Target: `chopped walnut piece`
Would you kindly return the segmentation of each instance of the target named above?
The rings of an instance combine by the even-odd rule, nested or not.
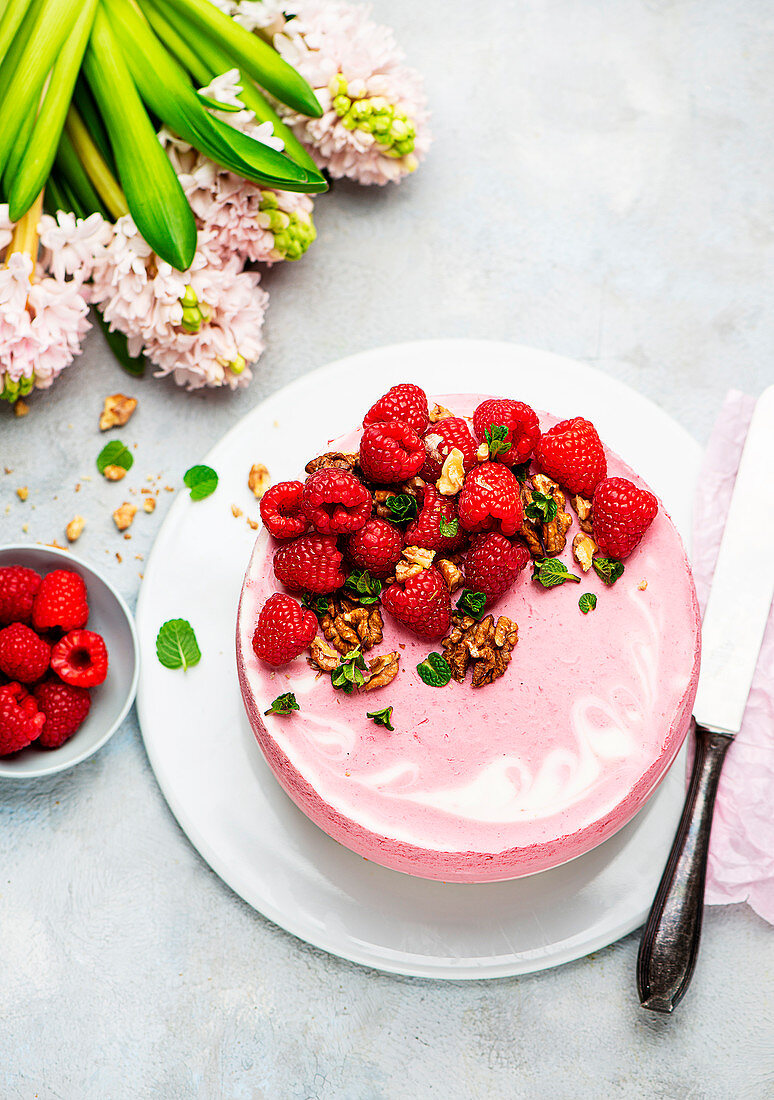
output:
[[[119,393],[108,396],[104,400],[104,406],[99,422],[100,431],[105,431],[113,427],[126,425],[138,405],[137,399]]]
[[[395,577],[396,581],[403,583],[413,577],[417,576],[424,571],[424,567],[416,563],[410,563],[402,560],[398,562],[395,571]]]
[[[372,495],[375,516],[379,518],[389,520],[394,519],[393,513],[387,506],[386,501],[391,498],[397,495],[394,490],[375,490]]]
[[[526,514],[527,506],[531,503],[534,490],[553,499],[557,507],[555,518],[546,524],[526,517],[523,526],[519,533],[526,544],[533,558],[540,558],[556,556],[564,549],[568,530],[572,523],[571,515],[565,510],[565,496],[557,484],[545,475],[537,474],[523,484],[521,491],[522,503]]]
[[[429,419],[431,423],[435,423],[441,420],[452,417],[456,415],[448,409],[436,403],[431,406],[429,410]]]
[[[338,452],[328,452],[309,461],[305,468],[305,472],[309,474],[313,473],[322,468],[339,468],[352,471],[359,465],[359,458],[358,454]]]
[[[479,623],[470,616],[463,616],[457,621],[448,637],[443,642],[444,656],[451,668],[453,679],[463,683],[469,665],[473,667],[472,686],[477,688],[492,682],[503,675],[511,659],[512,650],[518,639],[518,625],[506,616],[500,616],[495,624],[493,616],[489,615]]]
[[[76,515],[67,525],[65,529],[66,536],[69,542],[77,541],[84,529],[85,523],[84,516]]]
[[[258,522],[248,517],[246,520],[248,527],[252,530],[257,530],[259,526]]]
[[[571,504],[578,517],[580,529],[588,534],[592,534],[592,505],[590,501],[578,495],[572,495],[570,499]]]
[[[592,565],[593,557],[598,548],[591,536],[583,532],[580,532],[573,537],[572,548],[573,556],[580,566],[583,572],[588,572]]]
[[[243,514],[243,510],[235,504],[231,504],[231,511],[234,518],[240,518]]]
[[[450,593],[453,593],[464,585],[464,577],[462,572],[453,561],[446,559],[441,559],[435,562],[435,566],[439,570]]]
[[[326,639],[340,654],[344,655],[357,645],[361,646],[364,651],[370,650],[381,642],[383,635],[383,622],[379,604],[362,606],[346,597],[335,596],[329,600],[327,613],[322,617],[321,628]]]
[[[21,398],[17,398],[13,406],[15,418],[21,418],[29,414],[30,406]]]
[[[149,514],[154,512],[156,505],[156,499],[150,496],[146,496],[143,500],[143,508],[145,512]]]
[[[476,453],[476,461],[479,463],[483,463],[489,460],[489,444],[485,441],[478,446]]]
[[[103,471],[103,476],[110,481],[117,481],[121,480],[126,476],[127,470],[122,466],[110,464],[106,466]]]
[[[400,655],[396,650],[387,654],[380,655],[368,661],[369,677],[365,684],[359,689],[364,692],[369,692],[387,685],[395,678],[399,670]]]
[[[643,580],[639,583],[638,588],[639,591],[644,591],[648,588],[648,584],[647,580]]]
[[[319,638],[315,638],[310,646],[310,655],[307,659],[310,666],[322,672],[331,673],[339,664],[342,656],[325,641]]]
[[[27,486],[19,486],[16,491],[18,498],[23,502],[28,499],[29,491]]]
[[[257,463],[252,465],[248,475],[248,486],[256,498],[260,500],[268,488],[271,482],[269,471],[265,464]]]
[[[452,448],[444,462],[440,478],[436,484],[441,495],[448,496],[456,495],[462,488],[465,476],[464,463],[464,456],[460,448]]]
[[[422,569],[428,569],[432,565],[436,551],[413,545],[404,548],[402,554],[403,558],[414,564],[420,565]]]
[[[426,483],[421,477],[416,476],[408,480],[399,484],[398,489],[398,493],[412,496],[416,498],[420,497]]]
[[[130,503],[125,501],[112,513],[112,517],[118,530],[124,532],[131,526],[138,507]]]

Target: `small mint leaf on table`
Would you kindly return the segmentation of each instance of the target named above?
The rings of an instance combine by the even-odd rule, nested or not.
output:
[[[191,499],[197,501],[209,497],[216,490],[219,479],[215,470],[206,465],[195,465],[187,470],[183,479],[184,483],[190,490]]]
[[[456,606],[457,610],[476,619],[477,621],[481,619],[486,605],[486,596],[484,593],[467,589],[463,589],[459,600]]]
[[[346,694],[351,694],[366,682],[363,673],[367,668],[359,645],[346,654],[339,665],[334,669],[331,675],[332,685],[335,689],[342,690]]]
[[[562,562],[552,557],[534,561],[533,574],[533,580],[537,581],[546,588],[554,587],[569,581],[576,583],[582,582],[580,577],[568,571]]]
[[[273,714],[284,716],[300,709],[295,696],[293,692],[287,692],[274,699],[269,709],[263,713],[267,716]]]
[[[417,666],[417,670],[421,678],[429,687],[445,687],[451,679],[452,675],[451,669],[448,663],[440,653],[432,652],[421,662]]]
[[[357,597],[360,603],[364,605],[373,604],[377,602],[382,589],[382,584],[380,580],[373,578],[368,570],[355,570],[347,578],[344,587],[350,589]]]
[[[390,731],[394,731],[394,727],[392,723],[393,706],[389,706],[379,711],[371,712],[367,712],[366,716],[371,719],[377,725],[383,726]]]
[[[489,450],[489,459],[495,458],[498,454],[506,452],[510,449],[510,442],[508,439],[508,428],[503,425],[493,425],[485,431],[485,437]]]
[[[594,570],[606,585],[611,586],[624,574],[624,566],[622,562],[605,556],[594,556],[592,563]]]
[[[416,517],[418,513],[418,506],[416,498],[406,493],[393,496],[386,499],[385,503],[387,507],[392,514],[392,520],[396,523],[407,523]]]
[[[163,666],[169,669],[183,668],[184,671],[198,663],[201,656],[195,633],[190,623],[184,619],[175,619],[164,622],[159,630],[156,641],[156,651],[158,659]]]
[[[586,614],[597,607],[597,596],[593,593],[583,593],[579,600],[579,607],[582,613]]]
[[[128,471],[132,467],[134,460],[131,453],[124,443],[119,440],[112,440],[103,448],[97,458],[96,463],[99,473],[104,475],[106,468],[110,466],[118,466]]]
[[[553,498],[538,491],[533,491],[531,500],[527,505],[525,509],[525,516],[529,519],[533,520],[541,524],[547,524],[552,522],[556,516],[557,512],[557,503]]]

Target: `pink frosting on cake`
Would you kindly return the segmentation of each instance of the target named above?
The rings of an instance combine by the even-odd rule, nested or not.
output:
[[[332,689],[329,677],[318,677],[302,656],[277,672],[263,665],[252,653],[251,639],[260,606],[279,586],[270,567],[274,547],[264,531],[257,540],[243,588],[237,624],[237,661],[241,689],[250,723],[267,760],[288,795],[321,829],[352,850],[387,867],[433,879],[475,882],[512,878],[552,867],[589,851],[628,822],[654,790],[678,752],[689,727],[699,668],[700,623],[693,582],[682,541],[662,507],[642,543],[627,560],[624,576],[610,589],[591,571],[581,582],[546,590],[532,581],[529,567],[493,610],[518,622],[519,640],[506,673],[492,684],[473,691],[469,682],[431,688],[416,674],[416,664],[441,644],[420,641],[385,614],[384,642],[376,652],[401,652],[400,674],[390,685],[373,693],[348,696]],[[286,717],[264,716],[273,698],[293,690],[301,709]],[[482,396],[448,395],[437,399],[459,415],[471,415]],[[394,733],[374,724],[365,713],[393,705]],[[617,456],[608,450],[608,472],[644,484]],[[577,602],[583,591],[598,594],[597,610],[582,615]],[[359,431],[332,444],[332,449],[357,450]],[[561,558],[577,573],[570,548],[576,520]],[[541,413],[543,431],[556,419]]]

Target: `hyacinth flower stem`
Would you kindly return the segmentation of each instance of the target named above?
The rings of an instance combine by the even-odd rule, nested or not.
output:
[[[169,6],[199,32],[198,37],[205,37],[223,49],[233,59],[231,67],[243,68],[261,87],[294,110],[311,117],[321,117],[322,109],[307,81],[279,56],[275,50],[261,39],[249,32],[206,0],[169,0]]]
[[[69,193],[87,207],[96,210],[105,217],[109,216],[107,205],[103,201],[72,141],[67,128],[61,135],[54,163],[62,178],[62,183],[66,184]],[[89,164],[89,168],[94,170],[87,153],[84,158]],[[102,172],[98,170],[94,173],[98,179],[102,179]],[[126,204],[124,203],[122,212],[126,213]],[[113,217],[119,216],[110,211]]]
[[[104,206],[114,220],[128,213],[128,205],[124,194],[101,154],[76,109],[71,105],[67,113],[65,132],[71,143],[73,149]]]
[[[32,260],[33,270],[30,276],[32,278],[37,260],[39,233],[39,223],[43,207],[43,194],[41,191],[22,219],[17,222],[14,228],[11,240],[7,248],[4,266],[9,267],[11,255],[17,253],[24,253]]]
[[[84,123],[94,143],[97,147],[103,159],[108,166],[112,175],[116,175],[115,164],[107,133],[102,119],[87,83],[81,72],[76,83],[73,96],[73,104]]]
[[[97,0],[85,0],[63,49],[54,64],[37,119],[31,113],[28,117],[34,121],[28,139],[22,147],[18,158],[19,142],[14,146],[6,171],[10,218],[15,221],[22,216],[43,188],[52,166],[74,88],[96,12]]]

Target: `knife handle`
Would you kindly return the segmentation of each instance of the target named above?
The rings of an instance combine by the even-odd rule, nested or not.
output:
[[[696,750],[690,783],[678,830],[643,935],[637,960],[637,986],[642,1007],[670,1014],[683,996],[690,982],[698,953],[701,932],[707,857],[715,798],[725,754],[733,738],[728,734],[711,730],[696,724]]]

